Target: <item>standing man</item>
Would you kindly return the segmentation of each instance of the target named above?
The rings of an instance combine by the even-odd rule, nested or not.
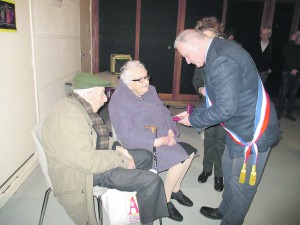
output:
[[[284,46],[282,54],[284,58],[284,62],[283,71],[281,77],[281,86],[279,96],[279,101],[278,118],[281,118],[285,108],[285,104],[287,96],[289,96],[286,108],[286,117],[292,121],[296,121],[296,119],[293,115],[293,111],[295,107],[295,103],[300,83],[300,72],[299,74],[300,66],[300,30],[293,34],[290,40]]]
[[[257,41],[252,44],[249,49],[249,53],[250,53],[255,63],[260,76],[263,83],[266,81],[269,75],[272,71],[271,69],[272,53],[272,46],[270,38],[272,35],[272,28],[269,26],[263,26],[260,30],[260,41]]]
[[[228,134],[226,138],[226,146],[222,160],[222,164],[224,179],[224,187],[223,198],[218,208],[201,207],[200,212],[206,217],[212,219],[221,219],[221,225],[238,225],[242,224],[251,204],[255,194],[265,166],[271,148],[278,140],[280,136],[280,131],[275,109],[264,89],[252,59],[246,51],[234,42],[218,38],[213,39],[206,36],[200,31],[190,29],[182,32],[178,35],[175,41],[174,46],[186,60],[188,64],[192,63],[199,67],[205,65],[205,79],[207,106],[202,106],[195,109],[190,116],[185,112],[178,114],[181,119],[179,123],[189,126],[193,126],[197,130],[220,123],[225,127]]]
[[[209,176],[214,172],[214,189],[219,192],[223,191],[224,186],[223,181],[223,175],[221,161],[224,152],[225,146],[225,142],[226,132],[221,125],[216,125],[211,127],[207,127],[204,132],[204,144],[203,165],[203,169],[202,173],[198,177],[198,182],[202,183],[206,183]],[[221,37],[223,28],[216,17],[203,17],[202,19],[198,20],[195,29],[203,32],[207,36],[212,38],[217,37]],[[205,89],[204,78],[205,76],[203,67],[199,68],[196,67],[192,81],[195,89],[199,96],[200,97],[205,96]]]

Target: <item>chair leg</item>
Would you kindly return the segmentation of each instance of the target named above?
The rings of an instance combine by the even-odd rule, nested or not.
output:
[[[42,208],[39,221],[39,225],[42,225],[43,223],[45,213],[49,197],[50,192],[51,194],[52,189],[50,188],[46,190],[44,197],[43,205]]]
[[[103,217],[102,204],[102,200],[100,195],[98,198],[97,196],[98,209],[99,223],[99,225],[103,225]]]
[[[162,218],[159,218],[159,224],[162,225]]]

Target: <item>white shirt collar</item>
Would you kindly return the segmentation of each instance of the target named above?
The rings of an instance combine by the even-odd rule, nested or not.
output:
[[[265,50],[269,43],[269,39],[267,42],[260,41],[261,48],[262,52]]]

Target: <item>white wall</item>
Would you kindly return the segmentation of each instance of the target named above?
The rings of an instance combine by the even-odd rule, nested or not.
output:
[[[0,102],[1,106],[0,115],[0,136],[1,140],[0,155],[0,208],[15,191],[25,178],[29,175],[37,161],[35,156],[28,159],[34,152],[34,145],[30,133],[31,130],[38,120],[43,120],[50,109],[57,101],[65,96],[64,82],[72,79],[80,70],[80,9],[79,0],[62,0],[62,7],[55,7],[53,4],[56,0],[14,0],[16,8],[16,13],[17,33],[12,33],[0,32]]]
[[[79,0],[63,0],[61,9],[52,5],[53,0],[32,0],[33,30],[34,51],[35,57],[35,63],[37,78],[37,83],[39,103],[40,118],[42,120],[53,105],[60,99],[65,96],[64,83],[72,79],[80,70],[80,9]]]

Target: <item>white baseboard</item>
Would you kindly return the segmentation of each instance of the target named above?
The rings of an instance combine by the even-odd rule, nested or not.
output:
[[[38,160],[36,155],[34,154],[22,167],[19,171],[15,173],[13,177],[11,177],[9,181],[0,189],[0,210],[7,202],[18,189],[23,183],[26,179],[32,172],[38,164]]]

